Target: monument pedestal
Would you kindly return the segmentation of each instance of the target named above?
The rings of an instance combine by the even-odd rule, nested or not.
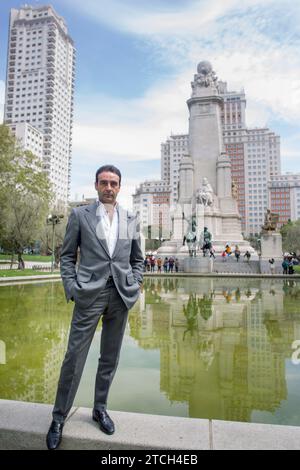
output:
[[[274,264],[275,266],[274,273],[278,274],[282,274],[282,262],[283,258],[282,247],[282,235],[278,232],[270,232],[268,233],[263,233],[261,236],[261,252],[260,267],[261,273],[271,273],[271,270],[269,260],[274,258],[275,262]]]
[[[183,268],[184,272],[189,273],[211,273],[213,269],[213,262],[211,258],[207,257],[189,257],[184,259],[184,264]]]

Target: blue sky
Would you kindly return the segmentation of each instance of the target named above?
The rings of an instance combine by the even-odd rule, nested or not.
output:
[[[140,180],[160,177],[160,144],[173,132],[186,133],[188,128],[188,115],[186,101],[191,94],[190,83],[200,60],[210,60],[219,78],[228,82],[229,89],[238,90],[244,87],[247,99],[247,124],[254,127],[267,126],[281,135],[283,171],[300,171],[299,153],[300,139],[300,3],[288,0],[159,0],[54,0],[50,3],[66,21],[77,50],[74,138],[71,196],[94,196],[93,181],[95,169],[105,162],[115,163],[122,170],[124,183],[120,197],[124,205],[130,205],[130,195]],[[22,2],[11,0],[1,0],[0,55],[0,103],[3,103],[9,9],[20,6]],[[45,4],[33,0],[30,4]]]

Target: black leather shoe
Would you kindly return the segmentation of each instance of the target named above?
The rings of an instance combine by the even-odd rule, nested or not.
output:
[[[97,422],[98,422],[100,429],[105,433],[110,435],[114,433],[115,431],[114,423],[113,422],[106,411],[106,410],[101,411],[97,410],[93,410],[93,420]]]
[[[64,424],[65,423],[60,423],[54,420],[53,420],[49,429],[46,440],[48,449],[53,450],[58,448],[61,442],[62,436],[62,432]]]

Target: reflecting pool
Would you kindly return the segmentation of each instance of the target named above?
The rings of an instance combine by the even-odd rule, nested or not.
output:
[[[109,409],[157,414],[239,421],[300,425],[300,282],[292,280],[208,278],[173,278],[161,276],[145,280],[143,293],[130,314],[122,349],[120,364],[111,389]],[[73,304],[66,304],[61,282],[53,282],[0,286],[0,398],[53,404],[58,377],[66,346]],[[85,369],[75,402],[77,406],[93,407],[93,389],[99,351],[101,325],[99,325],[89,353]]]

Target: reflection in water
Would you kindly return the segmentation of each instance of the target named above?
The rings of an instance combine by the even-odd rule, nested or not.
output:
[[[183,341],[187,332],[189,332],[192,336],[194,331],[198,330],[198,323],[197,318],[199,313],[204,320],[208,320],[212,314],[212,301],[213,293],[211,293],[210,296],[204,293],[201,299],[194,294],[190,294],[188,301],[187,306],[183,305],[183,312],[187,322],[187,328],[183,335]]]
[[[276,281],[182,278],[176,285],[173,279],[152,279],[145,282],[145,291],[142,307],[131,312],[130,318],[131,332],[138,341],[140,347],[160,348],[161,366],[161,387],[170,401],[179,401],[189,403],[189,416],[193,417],[243,421],[251,421],[252,411],[265,411],[273,413],[280,408],[282,401],[288,399],[288,387],[285,361],[290,359],[292,351],[291,346],[294,340],[300,337],[300,312],[295,301],[300,301],[300,284],[294,281]],[[297,368],[296,372],[300,381],[300,372]]]
[[[300,387],[300,368],[291,364],[292,343],[300,337],[300,282],[285,280],[178,278],[163,277],[146,279],[141,297],[129,314],[129,326],[121,357],[120,367],[112,389],[112,402],[115,409],[167,414],[184,413],[173,404],[185,404],[187,416],[240,421],[249,421],[253,420],[300,425],[300,400],[293,390]],[[72,309],[72,304],[66,305],[61,282],[51,282],[43,284],[27,284],[0,288],[0,340],[6,344],[6,364],[0,364],[0,398],[49,403],[53,403],[60,368],[66,345]],[[143,387],[145,366],[152,377],[160,376],[158,383]],[[96,364],[99,344],[95,342],[91,346],[90,363]],[[92,406],[92,389],[82,396],[81,405]],[[122,400],[125,395],[132,401],[125,405]],[[141,397],[142,409],[137,407],[138,397]],[[94,377],[90,370],[88,358],[87,375]],[[159,362],[155,358],[153,352],[159,354]],[[130,367],[126,367],[126,362],[131,358]],[[155,394],[150,387],[158,386]],[[142,371],[141,356],[144,362]]]
[[[0,398],[35,402],[52,403],[56,392],[57,379],[65,350],[70,320],[70,306],[66,305],[61,284],[56,282],[41,284],[25,284],[0,288],[0,303],[1,307],[0,337],[6,344],[6,364],[0,366]]]

